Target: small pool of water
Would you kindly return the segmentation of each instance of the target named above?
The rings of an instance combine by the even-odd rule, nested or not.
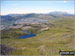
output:
[[[18,38],[21,39],[28,38],[36,36],[36,34],[31,33],[25,30],[24,31],[26,34],[27,32],[27,35],[21,36]]]

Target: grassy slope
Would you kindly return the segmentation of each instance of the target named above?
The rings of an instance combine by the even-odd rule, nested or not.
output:
[[[12,47],[17,48],[17,50],[12,52],[13,53],[9,53],[11,54],[14,55],[12,54],[17,55],[58,55],[59,53],[60,48],[62,50],[66,50],[64,51],[69,50],[75,50],[74,47],[74,18],[65,18],[67,19],[63,18],[64,19],[60,18],[62,19],[55,19],[50,21],[50,23],[54,24],[55,26],[52,28],[39,34],[36,35],[38,36],[26,39],[2,39],[2,44],[4,44],[4,45]]]

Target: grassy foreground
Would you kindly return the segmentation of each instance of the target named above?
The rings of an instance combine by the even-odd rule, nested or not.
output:
[[[20,39],[14,38],[16,37],[11,35],[11,38],[3,38],[2,40],[2,44],[7,45],[5,46],[16,48],[16,50],[11,53],[8,54],[11,55],[50,55],[48,56],[52,55],[50,56],[54,55],[52,56],[57,55],[59,55],[59,52],[60,50],[65,51],[71,51],[75,50],[74,45],[74,21],[75,19],[73,18],[65,18],[67,19],[63,18],[59,19],[60,18],[49,21],[50,23],[54,24],[54,26],[48,30],[46,31],[44,31],[40,33],[38,33],[36,37],[32,37],[27,39]],[[16,31],[21,34],[20,32],[22,32],[22,30],[17,30],[19,31],[15,30]],[[13,29],[12,32],[14,31]]]

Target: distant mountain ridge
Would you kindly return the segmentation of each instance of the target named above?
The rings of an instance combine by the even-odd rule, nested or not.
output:
[[[69,16],[75,16],[74,14],[70,14],[66,12],[60,12],[56,11],[54,12],[50,12],[51,15],[58,15]]]
[[[66,12],[60,12],[54,11],[56,12],[50,12],[50,14],[69,14]]]
[[[28,15],[32,15],[39,14],[43,14],[45,13],[28,13],[26,14],[7,14],[10,16],[17,16]],[[65,14],[68,15],[66,14],[71,15],[75,15],[75,14],[71,14],[66,12],[57,11],[53,11],[55,12],[50,12],[45,14],[64,14],[63,15]],[[1,16],[8,16],[6,15],[0,15]]]
[[[5,16],[1,15],[1,25],[3,26],[7,26],[7,27],[15,23],[15,24],[19,24],[32,23],[45,23],[49,21],[51,19],[60,18],[65,17],[69,17],[67,18],[71,17],[75,17],[75,15],[73,14],[69,14],[65,12],[49,12],[51,13],[43,14],[38,14],[34,13],[24,14],[15,14],[3,15]]]

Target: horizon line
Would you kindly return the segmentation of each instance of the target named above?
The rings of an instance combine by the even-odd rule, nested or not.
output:
[[[12,13],[4,14],[0,14],[1,16],[13,14],[33,14],[31,13],[36,14],[47,14],[52,12],[42,13],[38,12],[40,13],[32,12],[28,13],[30,12],[27,13]],[[74,15],[75,13],[71,13],[59,11],[51,11],[54,12],[59,12],[63,13],[72,14]]]

